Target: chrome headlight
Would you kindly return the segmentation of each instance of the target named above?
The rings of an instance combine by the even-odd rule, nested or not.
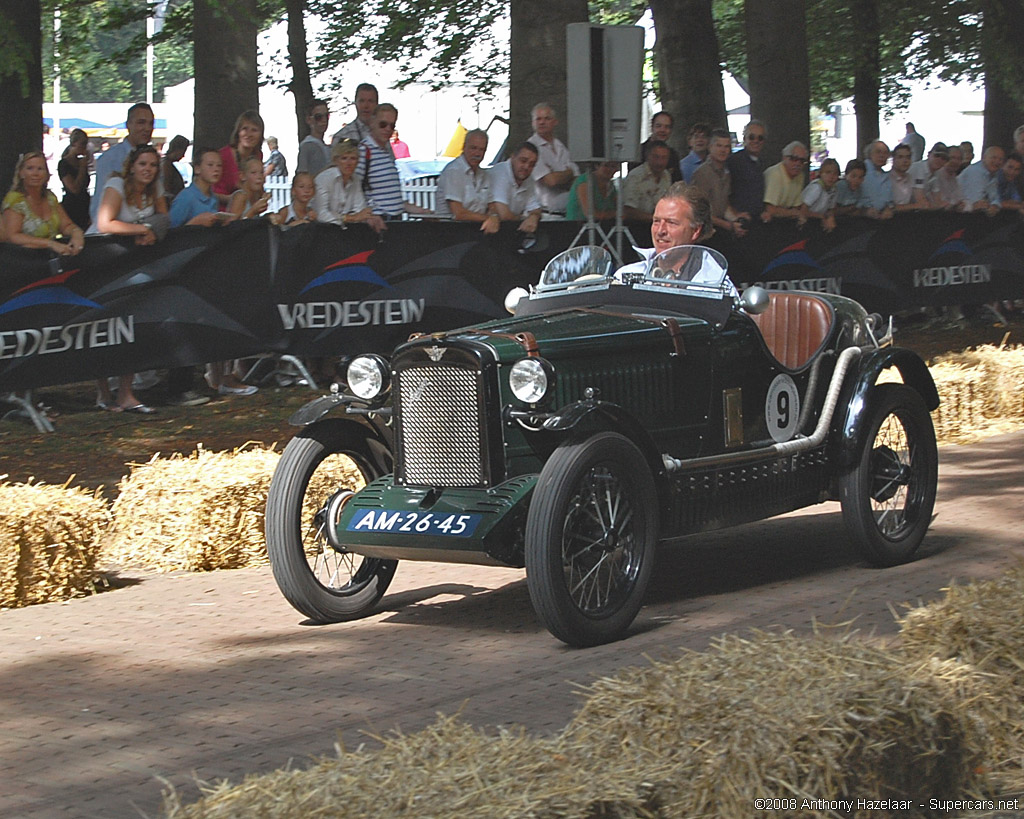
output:
[[[550,363],[543,359],[537,358],[525,358],[516,362],[511,368],[509,374],[509,385],[513,394],[518,400],[528,404],[534,404],[542,400],[554,384],[554,371]]]
[[[362,355],[356,357],[350,362],[347,370],[346,379],[350,391],[356,396],[365,400],[373,399],[386,392],[390,385],[389,370],[387,362],[380,355]]]

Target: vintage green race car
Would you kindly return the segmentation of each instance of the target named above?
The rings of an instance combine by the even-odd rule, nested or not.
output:
[[[760,519],[832,499],[841,500],[844,522],[864,558],[881,566],[909,560],[930,524],[937,484],[937,449],[930,415],[939,398],[927,368],[914,352],[889,345],[879,319],[845,297],[752,288],[736,299],[721,254],[703,247],[675,248],[616,277],[606,250],[579,246],[553,259],[529,294],[521,290],[511,318],[410,339],[388,358],[368,354],[350,360],[344,388],[311,402],[291,419],[305,427],[284,451],[269,491],[265,532],[275,578],[289,603],[316,623],[354,619],[373,611],[403,559],[525,567],[534,609],[551,633],[572,646],[594,645],[623,637],[640,608],[660,548],[686,535]],[[354,463],[366,486],[338,479],[345,457]],[[892,367],[899,376],[878,384],[880,373]]]

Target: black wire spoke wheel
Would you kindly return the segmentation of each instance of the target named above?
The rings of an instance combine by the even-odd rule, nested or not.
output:
[[[633,505],[622,484],[622,479],[606,466],[594,466],[583,476],[577,486],[577,493],[571,502],[562,537],[562,559],[565,583],[571,600],[582,613],[592,617],[599,617],[621,606],[635,585],[640,565],[642,546],[633,527]]]
[[[844,520],[858,548],[867,560],[877,565],[894,565],[909,560],[920,544],[930,524],[937,487],[937,450],[931,418],[920,396],[912,388],[896,384],[883,384],[875,388],[870,409],[865,418],[864,444],[855,468],[841,480],[840,490]]]
[[[372,611],[394,577],[397,561],[362,556],[348,551],[332,532],[342,510],[357,489],[382,474],[380,453],[372,452],[373,442],[365,437],[360,427],[348,422],[325,421],[308,427],[287,445],[270,484],[266,515],[266,540],[273,573],[280,589],[292,606],[315,622],[324,623],[356,619]]]
[[[585,646],[608,642],[623,636],[639,610],[652,571],[657,533],[657,503],[653,477],[640,451],[627,439],[615,433],[601,433],[581,442],[562,445],[549,459],[539,477],[528,514],[526,530],[526,561],[528,585],[534,607],[545,626],[557,637],[570,645]]]

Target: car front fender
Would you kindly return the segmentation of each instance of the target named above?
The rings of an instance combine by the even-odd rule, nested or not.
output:
[[[933,411],[939,406],[939,396],[931,375],[924,361],[913,350],[897,347],[887,347],[872,350],[861,357],[857,374],[850,378],[840,406],[847,406],[839,431],[838,450],[838,462],[841,467],[848,467],[855,463],[861,446],[863,420],[868,410],[869,397],[882,371],[894,366],[899,372],[903,382],[920,394],[928,410]]]
[[[608,431],[617,432],[630,440],[640,449],[655,476],[664,472],[661,454],[643,425],[629,412],[617,404],[595,400],[585,400],[564,406],[543,422],[544,430],[573,439],[582,439],[599,432]]]

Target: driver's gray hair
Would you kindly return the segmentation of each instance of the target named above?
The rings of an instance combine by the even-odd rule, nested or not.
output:
[[[663,195],[662,199],[674,199],[682,201],[688,204],[692,213],[691,226],[695,229],[700,228],[699,240],[708,239],[713,232],[711,204],[707,196],[699,187],[680,181],[671,185],[668,191]]]

